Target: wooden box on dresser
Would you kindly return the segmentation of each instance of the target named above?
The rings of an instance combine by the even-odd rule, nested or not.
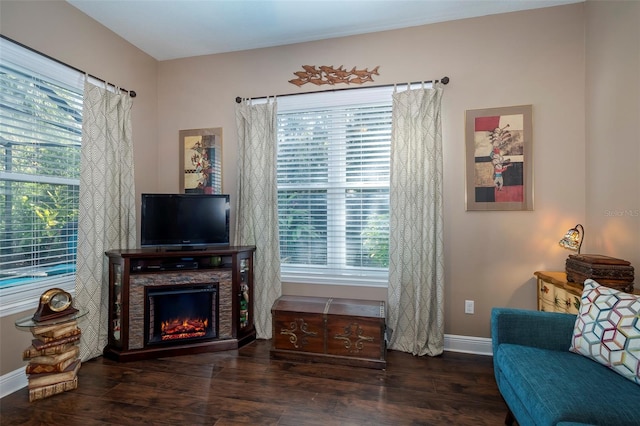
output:
[[[324,362],[381,369],[386,368],[385,317],[385,302],[377,301],[299,296],[281,296],[272,307],[273,338],[271,356],[276,359]]]
[[[255,246],[226,246],[205,250],[169,251],[150,248],[123,250],[114,250],[105,252],[109,262],[109,288],[108,341],[103,353],[105,357],[119,361],[131,361],[168,356],[235,349],[254,340],[256,335],[253,317],[254,271],[253,266]],[[150,326],[147,322],[149,311],[147,293],[148,289],[187,286],[209,282],[215,286],[217,292],[214,299],[216,304],[215,335],[211,338],[177,341],[159,345],[149,342]]]

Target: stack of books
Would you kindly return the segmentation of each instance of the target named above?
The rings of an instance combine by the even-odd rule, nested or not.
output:
[[[23,351],[23,359],[29,361],[26,370],[28,377],[29,400],[33,401],[78,388],[77,373],[80,367],[79,350],[77,344],[80,338],[81,333],[76,320],[50,325],[38,325],[30,328],[33,335],[32,345]]]

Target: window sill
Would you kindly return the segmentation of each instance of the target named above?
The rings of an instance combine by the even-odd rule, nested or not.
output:
[[[73,297],[75,294],[75,276],[66,276],[43,280],[29,284],[24,284],[20,286],[5,288],[0,288],[0,318],[3,317],[37,308],[39,297],[47,290],[54,287],[60,288],[71,293]]]
[[[356,286],[379,287],[384,288],[388,287],[388,272],[366,275],[355,275],[339,274],[341,275],[313,272],[301,272],[281,271],[281,282],[307,284],[331,285],[350,286]]]

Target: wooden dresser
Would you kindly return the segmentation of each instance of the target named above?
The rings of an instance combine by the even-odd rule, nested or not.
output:
[[[583,286],[577,283],[567,281],[567,277],[565,272],[536,271],[534,274],[537,279],[537,288],[538,310],[550,312],[562,312],[576,314],[578,313],[580,304],[580,298],[582,294]]]
[[[385,302],[347,299],[298,296],[281,296],[272,306],[273,339],[271,356],[276,359],[302,360],[333,363],[381,369],[386,368],[385,317]]]
[[[537,279],[537,290],[538,310],[552,312],[563,312],[577,314],[579,310],[581,297],[583,289],[582,283],[570,282],[567,279],[567,274],[564,272],[548,271],[537,271],[533,274]],[[640,294],[640,289],[635,289],[633,294]]]

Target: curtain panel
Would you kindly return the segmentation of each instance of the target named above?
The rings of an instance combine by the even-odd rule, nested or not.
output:
[[[277,156],[277,109],[275,101],[252,106],[247,100],[240,104],[236,104],[236,121],[238,137],[238,159],[237,194],[235,208],[234,245],[256,245],[254,276],[254,315],[257,338],[269,340],[272,336],[271,307],[281,293],[279,233],[278,228],[276,164]]]
[[[81,323],[82,337],[80,345],[80,356],[83,361],[100,356],[107,342],[108,305],[108,263],[105,256],[106,250],[136,248],[136,230],[134,172],[131,118],[132,100],[128,94],[114,93],[85,81],[81,157],[81,166],[76,285],[76,303],[89,311]]]
[[[441,354],[444,348],[444,317],[443,313],[444,273],[443,230],[443,171],[441,113],[442,85],[437,83],[433,89],[408,90],[393,95],[390,198],[390,256],[388,298],[388,327],[391,332],[389,348],[411,353],[418,356],[427,355],[433,356]]]

